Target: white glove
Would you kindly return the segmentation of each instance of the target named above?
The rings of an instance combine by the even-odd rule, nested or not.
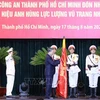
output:
[[[90,72],[89,70],[86,70],[86,75],[89,76]]]

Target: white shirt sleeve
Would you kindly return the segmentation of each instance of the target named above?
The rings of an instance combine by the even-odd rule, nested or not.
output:
[[[98,67],[100,71],[100,58],[99,56]]]
[[[85,66],[86,74],[89,70],[88,65],[89,59],[87,55],[86,59],[86,63]]]
[[[6,62],[7,61],[12,57],[10,53],[9,55],[5,57]]]

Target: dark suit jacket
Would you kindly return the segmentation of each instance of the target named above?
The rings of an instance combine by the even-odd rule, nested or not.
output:
[[[45,75],[52,76],[54,75],[55,71],[55,66],[57,66],[60,62],[60,60],[53,60],[51,56],[47,54],[45,62]]]

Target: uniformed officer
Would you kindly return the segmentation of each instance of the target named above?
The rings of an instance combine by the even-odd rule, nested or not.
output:
[[[13,48],[11,48],[6,52],[8,52],[8,56],[5,57],[6,65],[6,73],[7,79],[6,92],[6,96],[8,97],[12,97],[12,92],[14,84],[15,76],[15,64],[13,56]]]
[[[45,97],[48,99],[50,99],[52,87],[53,76],[55,72],[55,66],[57,66],[60,62],[60,60],[55,60],[52,58],[54,54],[54,52],[52,48],[49,48],[48,53],[46,57],[45,64],[45,70],[46,84],[46,93]]]
[[[96,96],[96,90],[98,82],[98,78],[100,73],[100,67],[98,66],[100,62],[100,57],[99,56],[94,53],[96,53],[96,49],[97,49],[95,45],[91,45],[89,49],[91,53],[91,54],[86,57],[86,73],[88,77],[89,81],[90,93],[91,95],[90,96],[91,98],[95,98]]]
[[[70,45],[68,48],[68,49],[70,53],[70,55],[68,55],[67,62],[68,67],[67,71],[68,69],[69,80],[70,94],[69,98],[70,97],[71,98],[75,98],[76,96],[76,89],[78,81],[78,73],[81,71],[79,67],[78,66],[78,61],[79,57],[78,54],[73,53],[75,52],[75,46],[74,45]]]
[[[53,76],[52,89],[52,97],[54,97],[55,99],[56,95],[56,90],[58,79],[58,77],[59,65],[57,66],[55,66],[55,72]],[[49,48],[52,48],[54,52],[53,59],[56,60],[60,59],[60,56],[59,56],[55,54],[57,49],[57,46],[55,45],[53,45]]]

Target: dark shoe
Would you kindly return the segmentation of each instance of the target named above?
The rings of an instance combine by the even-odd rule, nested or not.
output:
[[[90,92],[91,90],[91,94],[90,98],[97,98],[96,93],[96,88],[91,88]]]
[[[74,94],[74,98],[77,98],[76,94],[75,96]]]
[[[53,99],[53,97],[45,97],[45,99]]]
[[[70,95],[69,98],[77,98],[73,95]]]
[[[45,99],[50,99],[50,97],[45,97]]]
[[[98,98],[94,95],[91,95],[90,98]]]
[[[6,99],[13,99],[12,96],[6,96]]]
[[[96,98],[98,97],[94,94],[90,97],[92,98]]]
[[[56,95],[53,97],[54,99],[58,98]]]
[[[51,97],[55,98],[56,96],[56,88],[52,88],[52,93]]]

